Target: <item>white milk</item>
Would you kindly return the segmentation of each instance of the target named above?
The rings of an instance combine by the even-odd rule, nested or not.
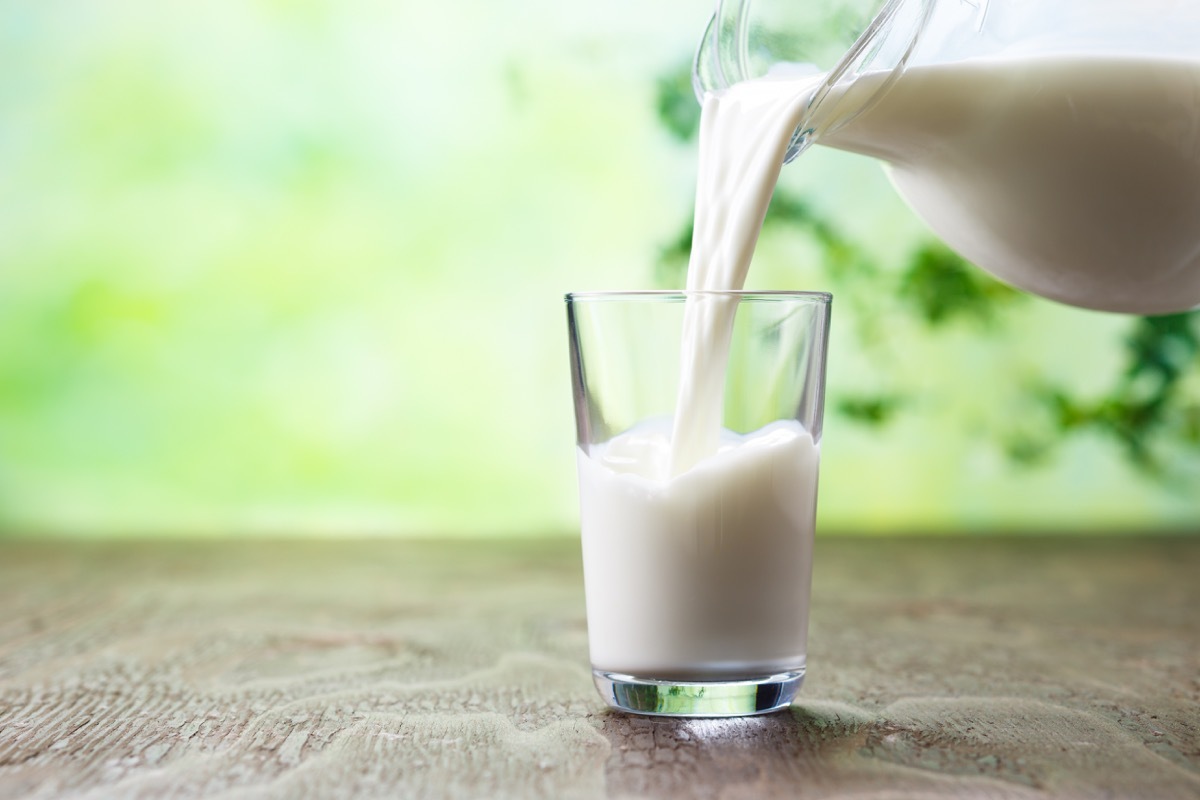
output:
[[[1200,60],[1124,56],[1072,55],[1049,57],[990,59],[910,68],[873,108],[818,143],[875,156],[890,162],[893,181],[904,198],[941,238],[972,262],[1022,289],[1073,305],[1129,313],[1159,313],[1184,310],[1200,305]]]
[[[638,676],[684,680],[712,680],[803,669],[805,659],[812,540],[819,448],[797,422],[778,422],[744,438],[725,432],[718,453],[680,477],[668,478],[670,421],[646,423],[578,457],[583,525],[583,552],[591,661],[596,669]]]

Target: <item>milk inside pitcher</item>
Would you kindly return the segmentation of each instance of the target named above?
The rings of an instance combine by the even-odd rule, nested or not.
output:
[[[1053,4],[1023,0],[912,0],[825,2],[720,0],[697,53],[693,82],[699,95],[771,73],[808,70],[825,75],[808,102],[786,156],[789,161],[816,144],[880,158],[901,196],[938,236],[968,260],[1015,287],[1077,307],[1153,315],[1200,307],[1200,5],[1170,0],[1136,3],[1111,0],[1061,0]],[[846,31],[845,39],[812,33]]]

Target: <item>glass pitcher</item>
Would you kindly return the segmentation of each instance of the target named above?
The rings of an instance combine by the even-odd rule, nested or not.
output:
[[[693,81],[698,97],[794,64],[812,64],[826,76],[812,95],[787,151],[788,162],[814,143],[882,158],[899,193],[933,231],[970,261],[1019,288],[1075,306],[1152,315],[1200,307],[1200,2],[1185,0],[846,0],[831,2],[719,0],[695,58]]]

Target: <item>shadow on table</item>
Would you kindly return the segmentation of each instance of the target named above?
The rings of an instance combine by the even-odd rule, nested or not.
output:
[[[865,745],[869,737],[878,735],[880,723],[849,709],[830,709],[797,705],[779,712],[762,716],[716,719],[640,717],[612,711],[604,714],[602,731],[613,747],[606,768],[609,794],[719,796],[731,788],[753,786],[758,794],[774,786],[792,789],[837,771],[836,764]]]

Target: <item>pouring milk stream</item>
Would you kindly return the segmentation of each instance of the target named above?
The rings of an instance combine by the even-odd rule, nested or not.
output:
[[[909,68],[877,102],[845,124],[827,120],[832,133],[816,140],[819,144],[883,158],[900,193],[948,244],[1024,289],[1091,308],[1151,313],[1183,310],[1200,304],[1200,59],[1089,55],[985,59]],[[693,245],[688,271],[688,289],[741,289],[790,135],[825,76],[776,76],[754,79],[704,97]],[[685,324],[685,356],[673,443],[673,474],[681,473],[714,450],[720,414],[718,397],[733,306],[718,297],[697,300]],[[867,73],[855,82],[883,82],[883,73]]]

